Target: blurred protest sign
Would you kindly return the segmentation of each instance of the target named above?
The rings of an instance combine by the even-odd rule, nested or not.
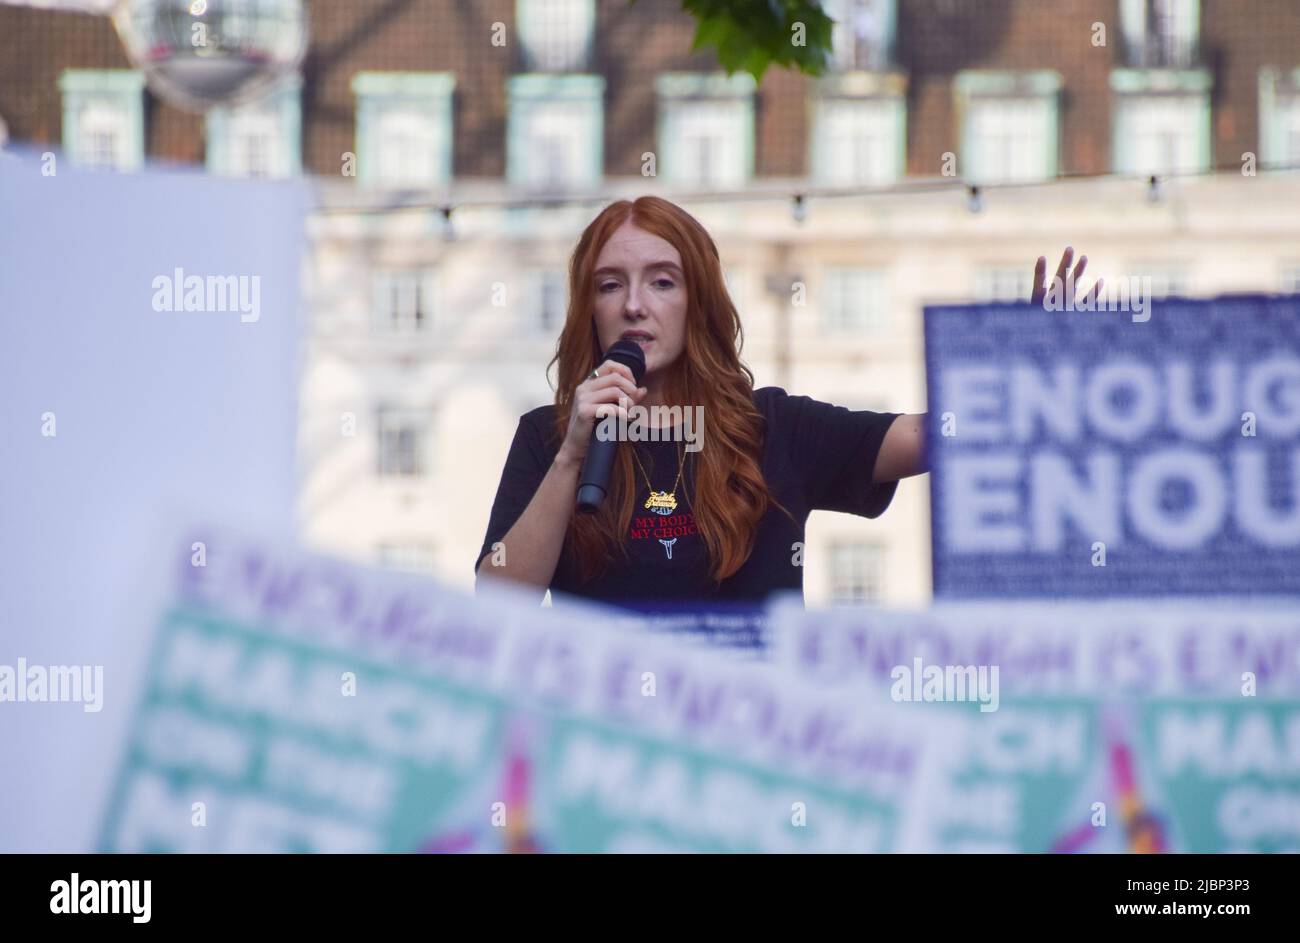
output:
[[[767,636],[768,607],[760,602],[744,602],[701,600],[691,602],[687,601],[622,604],[608,612],[615,623],[643,629],[675,640],[684,645],[702,645],[726,652],[736,659],[762,660],[768,643]],[[571,603],[587,609],[591,601],[559,593],[552,593],[552,607],[562,613]]]
[[[825,687],[870,688],[880,702],[900,702],[924,718],[940,713],[962,717],[962,749],[953,755],[945,779],[946,798],[928,809],[928,846],[934,850],[1263,852],[1300,850],[1300,613],[1288,607],[1176,603],[1036,605],[952,603],[921,612],[844,608],[809,614],[796,604],[773,612],[774,657],[805,680]]]
[[[925,308],[927,380],[929,392],[934,591],[938,598],[1079,595],[1295,594],[1300,591],[1300,297],[1256,297],[1152,301],[1144,319],[1117,311],[1054,311],[1030,304]]]
[[[448,593],[425,581],[362,568],[216,528],[199,528],[178,535],[171,587],[99,842],[105,851],[632,851],[882,851],[911,849],[938,758],[951,750],[951,726],[939,718],[913,718],[889,703],[866,709],[854,691],[823,692],[774,668],[647,634],[600,610],[551,612],[505,591],[478,599]],[[204,566],[195,565],[189,547],[205,546]]]
[[[0,472],[5,508],[0,543],[6,613],[0,640],[0,663],[100,667],[104,678],[104,710],[85,714],[77,704],[7,703],[0,711],[0,741],[6,745],[6,775],[0,778],[0,851],[82,851],[92,845],[97,810],[85,799],[107,787],[112,751],[127,716],[118,704],[131,691],[145,651],[145,625],[129,615],[160,587],[137,579],[166,547],[155,539],[155,524],[192,512],[231,522],[247,520],[292,534],[297,495],[295,474],[299,279],[306,183],[238,181],[180,172],[118,173],[82,171],[33,156],[0,161],[0,254],[6,271],[0,279],[0,419],[7,451]]]

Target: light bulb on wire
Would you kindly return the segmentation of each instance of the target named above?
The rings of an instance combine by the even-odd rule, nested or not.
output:
[[[806,220],[807,214],[807,208],[805,196],[802,193],[794,195],[791,206],[791,210],[793,221],[797,224],[801,224]]]

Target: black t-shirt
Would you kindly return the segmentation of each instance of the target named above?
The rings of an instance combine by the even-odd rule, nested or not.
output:
[[[624,442],[637,450],[645,469],[636,468],[637,494],[627,540],[628,558],[613,553],[605,573],[586,583],[580,583],[567,544],[562,552],[550,585],[550,590],[645,610],[689,601],[756,602],[779,590],[802,590],[802,545],[806,520],[812,510],[840,511],[874,519],[891,503],[898,482],[872,483],[876,459],[887,429],[899,414],[851,410],[768,386],[753,392],[754,403],[767,422],[761,468],[767,486],[797,523],[772,506],[760,521],[752,554],[734,574],[717,585],[712,579],[706,546],[696,527],[693,509],[695,453],[685,452],[682,442]],[[527,507],[559,450],[553,404],[523,414],[508,455],[476,566],[506,534]],[[648,474],[654,491],[672,491],[681,461],[683,483],[676,488],[677,509],[646,507]]]

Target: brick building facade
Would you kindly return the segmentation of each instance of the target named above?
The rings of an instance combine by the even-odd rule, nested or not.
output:
[[[963,150],[956,77],[964,71],[1051,71],[1060,76],[1056,113],[1060,172],[1094,174],[1112,169],[1116,94],[1111,73],[1133,64],[1122,33],[1124,0],[899,0],[879,4],[893,21],[883,70],[899,75],[906,118],[906,174],[920,176],[939,174],[943,153]],[[518,6],[513,0],[309,0],[311,43],[301,70],[302,168],[317,175],[337,175],[342,155],[356,149],[357,100],[351,81],[358,72],[436,72],[453,74],[453,177],[500,179],[507,164],[508,79],[529,67],[514,36]],[[656,77],[665,72],[707,72],[717,68],[711,52],[689,52],[695,22],[672,0],[597,0],[591,52],[583,71],[603,77],[603,171],[606,176],[638,175],[643,154],[656,149]],[[1300,66],[1300,6],[1287,0],[1189,0],[1200,20],[1188,66],[1208,74],[1212,165],[1225,166],[1260,148],[1260,70],[1271,67],[1287,76]],[[109,19],[73,12],[0,5],[0,115],[13,142],[60,145],[63,102],[58,79],[66,69],[127,69],[129,64]],[[771,68],[756,91],[753,108],[755,176],[784,178],[810,175],[809,140],[817,79]],[[204,120],[146,94],[144,151],[150,158],[194,164],[204,161]],[[493,46],[491,38],[496,23],[505,24],[506,46]],[[1097,23],[1107,24],[1106,46],[1094,46]]]

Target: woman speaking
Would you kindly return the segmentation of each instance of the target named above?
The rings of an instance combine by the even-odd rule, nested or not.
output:
[[[778,590],[802,590],[802,545],[807,515],[818,508],[876,518],[890,505],[899,480],[926,471],[923,415],[855,411],[770,387],[754,390],[752,372],[740,361],[741,323],[724,285],[716,243],[696,219],[668,200],[647,196],[608,205],[583,231],[570,262],[568,311],[551,366],[558,366],[555,402],[522,415],[507,458],[476,567],[478,580],[495,579],[639,609],[693,602],[753,603]],[[579,477],[597,421],[627,423],[629,409],[649,418],[650,432],[617,443],[606,496],[595,514],[574,510]],[[604,356],[619,341],[633,341],[644,353],[645,371],[639,386],[632,369]],[[1034,297],[1041,297],[1047,260],[1038,259]],[[1067,249],[1057,274],[1065,277],[1072,253]],[[683,429],[690,416],[700,416],[703,428]],[[654,420],[679,420],[659,429]],[[1077,282],[1085,257],[1073,273]]]

